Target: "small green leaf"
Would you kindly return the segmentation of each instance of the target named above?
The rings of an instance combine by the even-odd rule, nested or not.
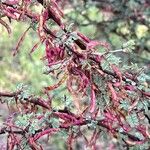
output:
[[[111,53],[107,55],[106,58],[107,60],[102,61],[101,65],[104,70],[110,70],[110,64],[114,64],[118,66],[121,61],[121,58],[119,57],[117,57]]]
[[[60,123],[59,125],[59,119],[55,118],[51,118],[50,121],[51,125],[52,123],[53,128],[59,128]]]
[[[131,127],[135,127],[139,125],[139,121],[136,113],[133,113],[131,114],[126,117],[126,121],[128,122]]]
[[[140,132],[136,132],[134,133],[135,137],[139,138],[141,140],[145,139],[144,138],[144,137]]]
[[[133,52],[131,51],[135,49],[135,44],[134,40],[129,40],[129,41],[123,44],[122,47],[122,48],[124,52]]]
[[[129,110],[127,109],[131,106],[130,105],[129,101],[125,100],[122,100],[120,106],[119,107],[124,109],[125,110]]]
[[[35,131],[38,130],[38,120],[36,119],[31,122],[33,123],[30,123],[29,132],[31,134],[35,134]]]
[[[144,73],[140,74],[137,78],[139,82],[146,82],[146,80],[150,80],[150,76],[149,76]]]
[[[143,110],[142,109],[146,112],[148,112],[148,108],[150,105],[148,101],[149,100],[142,100],[144,101],[139,101],[138,106],[137,104],[137,109],[139,110]]]
[[[30,118],[32,114],[23,114],[25,115],[21,115],[17,116],[15,123],[17,126],[26,127],[28,126],[30,122],[29,123],[30,119]]]

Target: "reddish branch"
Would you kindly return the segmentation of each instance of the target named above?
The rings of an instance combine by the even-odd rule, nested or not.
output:
[[[61,128],[68,129],[71,127],[76,126],[85,126],[89,124],[90,122],[91,121],[97,121],[97,125],[107,129],[107,130],[111,130],[110,126],[104,121],[108,119],[102,120],[101,121],[95,120],[88,120],[85,118],[81,116],[76,115],[69,111],[64,109],[65,110],[58,110],[55,112],[54,110],[52,114],[57,117],[60,118],[65,121],[70,121],[70,123],[66,124],[67,123],[62,123],[58,129],[55,130],[55,129],[47,127],[46,128],[41,130],[42,129],[37,130],[35,136],[35,140],[39,139],[40,137],[48,133],[47,132],[48,130],[51,134],[51,130],[53,132],[58,132],[60,127]],[[32,103],[41,107],[48,109],[51,108],[47,105],[49,104],[45,104],[46,102],[40,100],[40,98],[28,98],[30,99],[25,98],[24,100],[28,101],[26,102]],[[0,134],[11,133],[16,134],[20,134],[22,135],[26,133],[26,131],[10,130],[6,128],[8,127],[4,127],[0,129]],[[0,98],[3,97],[12,97],[17,98],[17,97],[19,93],[16,93],[0,92]],[[126,135],[131,139],[135,141],[141,141],[136,137],[123,131],[122,134]],[[120,132],[116,129],[113,129],[113,132]]]
[[[31,96],[32,97],[22,99],[27,102],[34,103],[32,104],[37,105],[47,109],[51,109],[50,108],[47,102],[44,100],[40,98],[35,98]],[[0,92],[0,98],[3,97],[15,97],[13,98],[18,99],[18,95],[20,94],[20,90],[19,92],[7,93],[9,92]]]

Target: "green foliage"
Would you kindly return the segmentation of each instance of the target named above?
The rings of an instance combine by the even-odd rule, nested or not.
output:
[[[150,19],[149,15],[150,9],[147,5],[143,5],[148,2],[145,0],[140,1],[134,0],[124,1],[115,0],[117,1],[108,0],[107,2],[103,1],[93,0],[87,0],[89,1],[81,2],[76,2],[76,3],[72,1],[71,3],[73,7],[77,8],[76,12],[74,9],[70,9],[69,13],[67,13],[69,20],[72,19],[72,21],[80,30],[82,32],[86,35],[91,37],[92,38],[99,38],[100,40],[104,40],[108,41],[112,44],[113,48],[114,49],[118,49],[117,48],[122,46],[122,43],[126,42],[132,39],[135,41],[135,48],[132,54],[130,54],[131,62],[145,63],[149,63],[150,59],[149,60],[150,56],[149,51],[150,51],[150,47],[148,43],[150,43],[149,33],[150,33],[149,27]],[[136,15],[138,14],[134,12],[140,12],[140,15]],[[126,55],[125,57],[122,57],[122,59],[127,59]],[[134,53],[136,53],[138,57],[135,57]],[[142,17],[139,16],[141,15]]]
[[[123,44],[122,47],[124,52],[133,52],[131,51],[135,49],[135,44],[134,40],[129,40],[129,41]]]
[[[29,133],[31,134],[35,134],[35,130],[36,132],[39,127],[39,120],[37,119],[33,119],[35,120],[31,121],[29,128]]]
[[[59,126],[59,119],[57,118],[50,118],[49,122],[53,127],[54,128],[58,128]]]
[[[132,147],[129,148],[129,150],[148,150],[149,148],[149,144],[150,146],[149,142],[146,142],[146,143],[138,145],[136,145]]]
[[[103,17],[101,12],[100,14],[100,11],[97,7],[93,6],[91,7],[90,5],[86,7],[88,8],[87,11],[87,15],[88,15],[90,20],[93,21],[97,22],[102,21],[102,17]]]
[[[149,80],[150,82],[150,76],[149,76],[142,72],[137,78],[139,82],[143,83],[144,82],[148,81]]]
[[[139,124],[139,122],[137,114],[135,113],[136,112],[132,113],[127,116],[126,115],[126,120],[132,128],[138,126]]]
[[[18,96],[19,100],[21,100],[28,99],[31,94],[31,88],[30,88],[26,85],[23,84],[23,83],[19,83],[21,84],[18,84],[16,89],[20,94]]]
[[[23,138],[21,142],[21,146],[23,150],[32,150],[29,145],[28,143],[28,139],[24,138]]]
[[[111,53],[106,56],[106,60],[103,60],[102,64],[101,65],[104,70],[110,70],[110,64],[120,65],[118,64],[121,63],[121,58],[119,57],[117,57]]]
[[[59,138],[60,137],[64,139],[67,139],[68,135],[68,134],[67,130],[63,129],[56,134],[56,136],[57,134]]]
[[[35,134],[35,131],[38,130],[39,126],[39,122],[38,119],[35,119],[32,113],[30,114],[18,115],[15,120],[16,120],[15,123],[17,126],[22,127],[25,129],[26,128],[28,128],[30,134]]]
[[[33,114],[26,114],[22,115],[18,115],[15,122],[16,125],[22,127],[26,128],[28,126],[30,122],[30,120]]]
[[[63,98],[62,104],[63,102],[64,106],[65,107],[69,109],[73,108],[73,104],[70,100],[69,98]]]
[[[137,105],[137,109],[140,110],[145,110],[143,111],[148,112],[148,107],[150,106],[150,102],[147,101],[149,100],[141,100],[143,101],[139,101]]]
[[[143,140],[144,140],[144,136],[139,132],[135,132],[134,134],[138,139]]]
[[[124,109],[124,110],[128,111],[128,110],[130,106],[130,105],[129,101],[125,100],[122,100],[120,106],[119,107]]]
[[[131,63],[131,65],[130,66],[125,64],[123,65],[122,70],[125,71],[127,70],[131,72],[132,73],[139,72],[140,68],[137,63]]]
[[[10,90],[14,89],[17,85],[23,81],[25,85],[31,85],[34,90],[35,93],[39,93],[43,87],[49,85],[50,81],[51,83],[51,78],[42,74],[42,69],[41,69],[44,65],[40,60],[41,56],[42,58],[44,54],[44,45],[40,45],[36,51],[31,55],[29,55],[30,50],[31,50],[35,43],[39,40],[36,34],[32,30],[29,30],[29,34],[27,34],[24,41],[19,50],[19,54],[17,56],[13,57],[12,53],[13,47],[14,49],[21,35],[25,30],[27,28],[27,24],[25,23],[20,23],[12,22],[13,35],[12,36],[8,38],[8,36],[6,32],[1,31],[1,35],[4,38],[0,38],[0,47],[1,51],[0,56],[0,69],[1,67],[0,76],[0,87],[3,91],[5,89]],[[0,26],[0,30],[2,30],[2,26]]]

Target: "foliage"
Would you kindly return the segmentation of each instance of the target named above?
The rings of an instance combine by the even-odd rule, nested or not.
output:
[[[81,1],[76,0],[72,1],[69,1],[70,6],[71,5],[69,10],[67,11],[66,15],[79,29],[82,32],[88,36],[94,38],[102,40],[106,40],[110,42],[113,49],[116,49],[121,46],[123,42],[127,42],[128,40],[133,39],[135,40],[135,47],[134,53],[129,54],[131,59],[132,59],[132,62],[141,63],[145,62],[143,63],[149,64],[150,62],[149,60],[150,56],[150,44],[149,46],[150,40],[149,36],[150,32],[149,28],[150,20],[150,4],[149,0],[127,0],[129,1],[121,0],[87,0]],[[129,61],[126,62],[131,62],[129,58],[125,57],[125,54],[123,58],[124,59]]]
[[[109,149],[118,149],[118,147],[123,147],[133,149],[139,145],[143,149],[148,149],[150,135],[149,130],[149,110],[150,88],[147,82],[150,78],[144,74],[145,68],[139,68],[131,66],[129,67],[120,60],[115,54],[119,52],[124,53],[131,53],[136,43],[132,40],[122,45],[121,49],[112,51],[108,43],[102,41],[92,40],[80,32],[74,29],[72,24],[70,24],[63,19],[64,15],[63,11],[64,3],[53,0],[49,1],[37,0],[38,1],[24,0],[4,1],[0,2],[1,14],[0,23],[5,27],[9,34],[12,32],[8,22],[15,21],[21,22],[27,20],[29,25],[20,38],[13,52],[14,57],[21,51],[21,47],[24,40],[28,33],[31,29],[38,34],[39,40],[29,52],[31,56],[35,51],[39,51],[37,48],[40,44],[44,46],[44,53],[43,60],[47,69],[43,72],[50,77],[58,80],[52,85],[47,86],[42,89],[42,96],[36,96],[25,86],[20,84],[15,92],[0,92],[0,99],[2,103],[6,103],[5,99],[12,98],[15,102],[14,107],[16,107],[3,124],[0,131],[0,134],[7,134],[7,149],[27,149],[42,150],[43,146],[41,140],[45,140],[44,136],[51,137],[64,135],[68,150],[74,149],[78,142],[82,137],[83,145],[82,149],[86,147],[93,149],[100,149],[102,146],[98,139],[112,139],[108,145]],[[59,99],[61,102],[58,107],[52,94],[57,93],[64,88],[67,92]],[[94,15],[98,10],[93,11],[91,6],[89,11],[90,17],[95,21]],[[40,12],[35,11],[32,7],[35,5],[41,8]],[[145,33],[147,29],[142,27]],[[136,37],[142,38],[141,34]],[[132,3],[132,5],[137,5],[137,3]],[[103,50],[98,52],[98,48]],[[136,71],[131,70],[136,68]]]

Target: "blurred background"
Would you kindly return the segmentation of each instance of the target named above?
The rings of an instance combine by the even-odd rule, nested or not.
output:
[[[122,44],[132,39],[135,41],[135,49],[132,53],[128,54],[118,54],[124,62],[129,64],[133,63],[137,63],[138,66],[147,66],[147,74],[150,75],[150,0],[71,0],[65,1],[65,0],[61,2],[61,6],[64,11],[65,15],[64,21],[68,25],[73,24],[73,29],[81,32],[92,39],[94,39],[106,42],[110,44],[112,50],[119,49],[121,48]],[[20,37],[23,33],[29,26],[29,23],[25,22],[18,22],[12,21],[11,24],[12,34],[10,37],[7,33],[5,28],[0,24],[0,91],[8,91],[15,90],[17,85],[21,83],[31,86],[34,93],[40,95],[42,88],[46,86],[50,85],[55,81],[49,76],[43,74],[44,63],[41,60],[44,55],[44,45],[40,45],[31,56],[29,53],[34,45],[39,41],[38,37],[35,31],[31,30],[28,32],[18,54],[14,58],[12,54],[15,47]],[[61,145],[65,143],[60,142],[60,150],[63,149]],[[6,17],[7,23],[8,21]]]

